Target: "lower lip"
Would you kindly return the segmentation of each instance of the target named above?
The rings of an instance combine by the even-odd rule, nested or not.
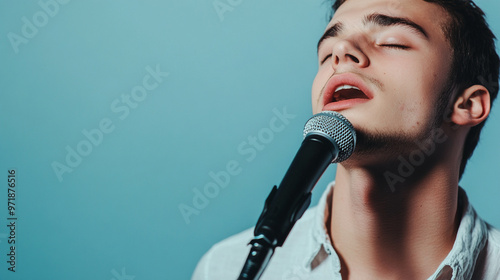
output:
[[[323,111],[338,111],[350,108],[356,105],[364,103],[370,100],[371,99],[356,98],[358,99],[352,99],[344,100],[336,102],[329,103],[325,105],[324,104]]]

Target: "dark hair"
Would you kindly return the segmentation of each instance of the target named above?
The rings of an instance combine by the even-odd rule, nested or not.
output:
[[[427,2],[437,4],[446,10],[450,17],[449,21],[443,28],[444,33],[451,46],[453,51],[452,68],[449,79],[450,88],[443,94],[439,108],[444,118],[447,111],[448,102],[452,97],[457,98],[457,93],[461,92],[471,86],[478,84],[485,86],[490,93],[491,105],[497,96],[499,88],[499,70],[500,60],[495,48],[495,37],[488,25],[486,21],[484,12],[471,0],[422,0]],[[481,131],[485,123],[484,121],[470,129],[465,141],[459,175],[461,178],[465,170],[465,166],[472,155],[479,141]],[[336,0],[332,6],[334,12],[347,0]]]

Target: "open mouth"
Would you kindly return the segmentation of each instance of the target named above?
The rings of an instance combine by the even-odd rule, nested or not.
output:
[[[323,111],[338,111],[350,108],[366,102],[370,101],[374,96],[371,90],[358,75],[351,73],[346,73],[333,76],[327,83],[323,91]]]
[[[346,100],[355,99],[369,99],[369,97],[362,92],[358,87],[350,85],[343,85],[338,87],[337,87],[331,97],[331,100],[329,100],[329,104],[331,102],[338,102]]]

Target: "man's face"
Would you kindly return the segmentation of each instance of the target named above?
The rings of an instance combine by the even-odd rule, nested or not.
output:
[[[319,67],[312,89],[312,104],[314,114],[325,110],[338,111],[348,118],[357,130],[365,134],[390,139],[406,139],[411,142],[427,137],[436,117],[437,100],[444,89],[450,71],[452,59],[452,51],[442,29],[448,18],[447,12],[438,5],[419,0],[347,0],[336,12],[320,42],[318,53]]]

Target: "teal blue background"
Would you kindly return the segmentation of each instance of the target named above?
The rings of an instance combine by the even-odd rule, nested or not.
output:
[[[189,279],[198,260],[213,243],[254,225],[271,186],[279,182],[301,142],[303,123],[311,116],[310,87],[316,71],[316,43],[326,25],[328,8],[322,0],[233,1],[234,7],[219,17],[211,1],[118,1],[74,0],[60,7],[56,14],[15,52],[8,38],[9,31],[21,35],[24,17],[30,19],[42,9],[36,1],[0,1],[0,178],[0,220],[0,279],[119,279],[117,275],[135,276],[135,280]],[[481,216],[496,227],[500,227],[499,145],[500,109],[497,104],[483,133],[482,140],[461,183]],[[104,118],[110,118],[114,127],[71,173],[65,173],[59,181],[52,167],[53,162],[65,163],[66,145],[74,148],[85,138],[81,131],[95,129]],[[208,205],[186,223],[179,210],[181,204],[192,205],[194,189],[202,190],[212,179],[208,172],[220,172],[232,160],[238,162],[242,172],[231,177],[228,185],[208,201]],[[170,75],[123,119],[110,108],[113,101],[140,85],[147,74],[146,66],[157,67]],[[7,171],[10,167],[17,170],[16,214],[18,218],[16,232],[17,264],[15,273],[7,271]],[[273,108],[296,116],[249,161],[237,148],[249,137],[267,128],[274,115]],[[476,1],[487,13],[494,32],[500,36],[499,3],[494,0]],[[315,191],[313,205],[317,201],[324,185],[333,179],[333,170],[328,170]]]

